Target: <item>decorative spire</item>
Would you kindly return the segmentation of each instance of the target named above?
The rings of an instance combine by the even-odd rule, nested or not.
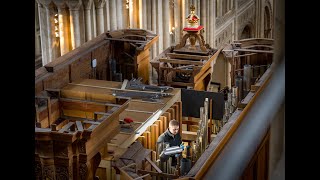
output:
[[[195,13],[195,6],[192,4],[191,3],[190,9],[190,13],[187,17],[186,19],[187,21],[187,27],[190,28],[197,28],[199,27],[198,22],[200,19]]]

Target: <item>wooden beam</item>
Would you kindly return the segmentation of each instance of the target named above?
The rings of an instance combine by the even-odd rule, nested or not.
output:
[[[57,132],[62,133],[63,133],[68,130],[71,126],[75,124],[74,122],[69,122],[68,124],[64,126]]]
[[[142,179],[146,177],[150,176],[150,174],[145,174],[145,175],[138,177],[132,180],[137,180]]]
[[[167,67],[160,67],[160,70],[169,70],[179,72],[184,72],[191,73],[195,70],[191,69],[178,69]]]
[[[76,125],[79,132],[80,130],[82,132],[84,128],[83,127],[81,121],[76,121]]]
[[[256,53],[248,53],[250,54],[237,55],[234,56],[234,58],[240,57],[244,57],[254,55],[258,54]]]
[[[178,59],[174,59],[160,58],[159,61],[162,62],[166,62],[174,64],[187,64],[198,65],[202,65],[205,64],[201,61],[184,60]]]
[[[183,141],[196,141],[197,137],[197,132],[187,131],[182,131],[182,136],[181,137]]]
[[[246,107],[249,102],[250,102],[253,97],[254,97],[255,93],[254,93],[250,91],[244,99],[239,103],[238,107],[243,109],[244,108]]]
[[[162,173],[161,169],[159,169],[159,167],[148,157],[144,158],[149,162],[154,169],[159,173]]]
[[[182,124],[193,125],[199,125],[199,121],[197,120],[182,120]]]
[[[121,89],[125,89],[127,85],[128,81],[128,79],[124,79],[123,83],[121,87]]]
[[[138,171],[137,169],[138,173],[143,174],[150,174],[152,176],[163,177],[171,179],[175,179],[179,177],[179,176],[171,174],[163,173],[159,173],[151,171],[143,170],[138,169]]]
[[[73,83],[69,83],[69,84],[74,85],[86,87],[100,88],[105,89],[115,90],[119,91],[128,92],[140,92],[152,94],[157,94],[160,92],[148,91],[144,91],[129,89],[122,89],[109,87],[99,86],[90,85],[82,84]],[[173,95],[175,94],[168,93],[166,94]]]
[[[251,48],[255,48],[260,47],[269,48],[273,49],[275,47],[268,45],[257,44],[255,45],[245,46],[241,47],[245,49]]]
[[[273,54],[274,52],[273,51],[263,50],[248,49],[235,49],[235,51],[244,52],[249,52],[264,53],[269,53]]]
[[[130,42],[145,43],[145,45],[148,41],[135,40],[127,39],[113,38],[105,38],[105,40],[121,41],[126,42]]]
[[[85,103],[89,104],[98,105],[108,106],[117,107],[121,107],[121,105],[120,104],[106,103],[99,102],[86,100],[75,99],[67,98],[61,98],[58,100],[65,102],[73,102],[77,103],[77,102],[81,103]]]
[[[209,56],[204,56],[196,55],[186,54],[170,53],[165,54],[171,58],[176,58],[185,59],[200,60],[208,60],[209,58]]]

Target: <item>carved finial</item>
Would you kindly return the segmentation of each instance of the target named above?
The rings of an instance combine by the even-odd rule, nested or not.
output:
[[[200,19],[195,13],[195,6],[192,4],[191,3],[190,9],[190,13],[187,17],[186,19],[188,24],[187,23],[187,27],[192,28],[197,28],[199,26],[198,23],[198,22]]]
[[[190,7],[190,10],[192,14],[194,14],[195,8],[196,7],[192,4]]]

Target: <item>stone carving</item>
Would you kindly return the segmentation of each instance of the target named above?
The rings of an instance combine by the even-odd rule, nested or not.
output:
[[[37,180],[41,180],[42,178],[42,174],[41,163],[38,161],[36,161],[35,164],[35,176]]]
[[[68,174],[69,176],[68,172],[68,168],[65,166],[56,166],[56,180],[67,180],[69,179]]]
[[[53,165],[49,165],[49,166],[44,165],[43,168],[43,178],[46,179],[52,180],[55,179],[54,176],[54,167]]]
[[[230,23],[222,32],[217,35],[217,39],[221,38],[220,39],[220,43],[218,40],[216,46],[219,47],[220,47],[226,43],[229,43],[229,40],[231,43],[232,39],[232,23]]]
[[[94,0],[94,5],[95,3],[96,8],[103,8],[104,5],[106,1],[104,0]]]
[[[79,153],[86,153],[85,146],[85,142],[87,141],[81,140],[78,142],[78,147]]]
[[[245,4],[250,1],[252,0],[238,0],[238,10],[240,8]]]
[[[81,163],[79,166],[79,173],[80,177],[78,177],[82,180],[85,180],[87,175],[88,169],[86,163]]]
[[[229,20],[234,17],[235,13],[235,9],[233,9],[224,15],[220,17],[216,18],[216,29],[217,29],[219,28]]]
[[[253,26],[255,25],[251,22],[254,22],[255,8],[254,4],[253,3],[250,7],[238,16],[238,34],[240,37],[242,30],[243,32],[244,27],[249,24]]]
[[[69,0],[67,1],[67,5],[68,5],[70,10],[79,10],[82,4],[82,1],[80,0]]]

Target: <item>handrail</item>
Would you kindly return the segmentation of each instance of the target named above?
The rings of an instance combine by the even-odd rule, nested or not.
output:
[[[242,122],[232,136],[225,145],[216,158],[214,162],[203,175],[195,177],[196,179],[200,178],[202,179],[229,180],[239,179],[250,161],[251,158],[255,152],[256,148],[262,140],[267,131],[267,130],[280,107],[283,106],[285,99],[285,73],[284,60],[279,64],[278,64],[269,82],[259,96],[257,96],[252,105],[243,118]]]

